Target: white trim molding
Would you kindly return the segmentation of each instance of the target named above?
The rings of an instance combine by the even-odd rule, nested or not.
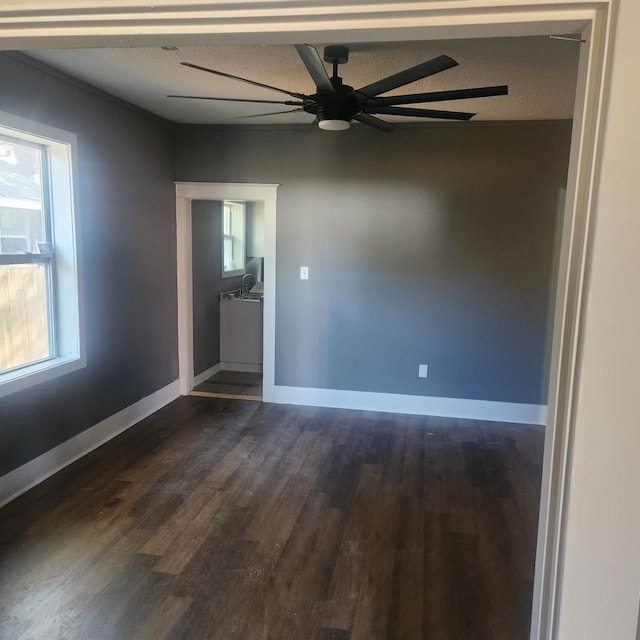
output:
[[[428,416],[540,425],[546,425],[547,406],[543,405],[438,397],[314,388],[307,388],[284,386],[275,386],[275,403],[288,404],[406,414]]]
[[[340,2],[297,2],[273,0],[222,2],[214,0],[156,0],[152,4],[129,0],[108,3],[103,0],[85,0],[81,2],[65,0],[30,0],[27,9],[24,0],[4,0],[0,13],[0,36],[4,48],[16,50],[37,48],[95,46],[109,47],[160,46],[168,43],[183,46],[206,46],[214,43],[288,43],[303,41],[298,35],[323,31],[322,41],[354,42],[358,41],[497,36],[573,33],[586,25],[594,7],[605,3],[586,0],[562,0],[555,8],[550,0],[392,0],[364,3],[360,0],[344,0]]]
[[[0,507],[9,502],[126,430],[179,397],[179,386],[177,380],[82,432],[0,478]]]
[[[177,267],[179,380],[181,395],[188,395],[197,383],[194,376],[192,240],[192,200],[239,200],[263,202],[265,219],[264,256],[263,344],[263,401],[273,402],[275,382],[275,324],[276,274],[276,210],[277,184],[182,182],[176,182]]]
[[[195,386],[200,384],[223,369],[222,363],[218,363],[197,375],[195,376],[193,381]]]

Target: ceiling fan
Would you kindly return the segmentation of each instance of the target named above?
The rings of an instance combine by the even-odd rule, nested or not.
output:
[[[397,106],[403,105],[504,95],[508,93],[507,85],[402,95],[385,97],[380,95],[392,90],[459,65],[454,59],[446,55],[442,55],[357,89],[343,83],[342,78],[338,76],[338,65],[348,62],[348,47],[337,45],[327,46],[324,50],[324,60],[332,65],[333,71],[330,78],[316,48],[307,44],[296,44],[296,49],[316,86],[317,92],[310,95],[290,91],[187,62],[181,62],[184,66],[223,77],[237,80],[287,95],[295,100],[261,100],[200,96],[172,95],[167,97],[285,105],[296,108],[244,117],[256,117],[303,111],[315,116],[318,126],[324,130],[347,130],[353,120],[386,132],[393,131],[393,125],[376,116],[385,115],[457,120],[469,120],[475,113]]]

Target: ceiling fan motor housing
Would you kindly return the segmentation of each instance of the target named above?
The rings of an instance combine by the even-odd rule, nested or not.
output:
[[[337,77],[332,77],[331,82],[336,92],[321,91],[311,96],[303,102],[303,110],[314,115],[321,121],[326,120],[341,120],[349,122],[361,111],[361,107],[355,93],[353,87],[343,84],[341,78]]]

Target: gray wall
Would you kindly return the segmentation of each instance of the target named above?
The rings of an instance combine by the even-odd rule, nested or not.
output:
[[[192,206],[192,262],[193,284],[193,333],[194,355],[194,374],[196,375],[217,364],[220,360],[219,335],[220,331],[219,310],[219,294],[226,281],[221,279],[222,267],[222,253],[220,227],[221,223],[221,201],[193,201]]]
[[[220,292],[239,288],[241,283],[241,277],[222,278],[222,203],[218,201],[193,201],[192,207],[193,330],[194,358],[194,375],[198,374],[219,363],[220,359],[220,313],[219,296]]]
[[[176,259],[173,127],[159,119],[127,107],[55,72],[52,76],[42,64],[27,64],[24,58],[0,54],[0,109],[77,133],[78,139],[78,185],[76,206],[81,226],[81,253],[83,261],[87,359],[86,369],[0,399],[0,476],[177,379],[177,341]]]
[[[488,125],[460,124],[402,129],[389,135],[363,128],[337,134],[305,129],[226,128],[182,125],[176,129],[176,175],[178,180],[278,183],[276,345],[276,384],[530,403],[545,402],[545,342],[559,188],[565,184],[570,138],[570,122]],[[429,363],[429,379],[417,378],[418,363]],[[310,266],[309,282],[298,280],[299,265]]]

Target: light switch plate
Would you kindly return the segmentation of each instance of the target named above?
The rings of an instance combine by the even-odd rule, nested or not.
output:
[[[303,280],[308,280],[309,278],[309,267],[307,266],[301,266],[300,269],[300,279]]]
[[[428,365],[426,364],[419,364],[419,366],[418,377],[423,378],[427,378],[428,376]]]

